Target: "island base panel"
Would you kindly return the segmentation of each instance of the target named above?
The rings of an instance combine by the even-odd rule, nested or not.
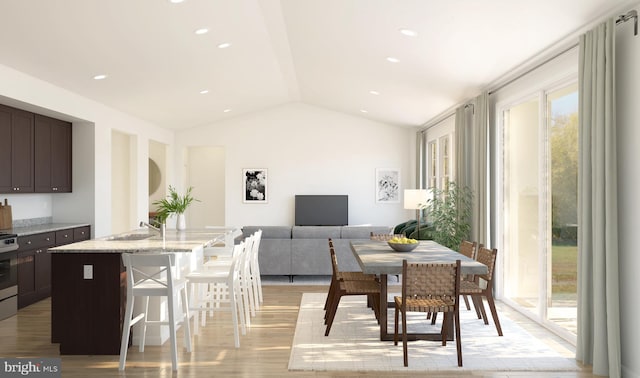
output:
[[[122,262],[120,253],[53,253],[52,258],[52,294],[51,298],[52,308],[52,343],[60,343],[60,353],[64,355],[115,355],[119,353],[125,302],[126,304],[126,275]],[[86,275],[86,269],[92,270],[92,279]]]

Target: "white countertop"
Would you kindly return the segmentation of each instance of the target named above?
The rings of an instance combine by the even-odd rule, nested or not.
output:
[[[166,230],[164,242],[159,232],[145,228],[138,229],[123,233],[100,238],[70,244],[48,249],[49,253],[123,253],[146,252],[192,252],[197,249],[207,247],[219,243],[223,243],[227,234],[236,234],[240,229],[231,227],[227,228],[222,227],[210,229],[188,229],[183,231],[171,230]],[[137,240],[131,240],[126,238],[143,237],[150,234],[148,238]]]
[[[41,224],[30,225],[26,226],[14,227],[10,229],[3,230],[3,232],[11,233],[19,236],[26,236],[34,234],[57,231],[66,229],[89,226],[89,223],[45,223]]]

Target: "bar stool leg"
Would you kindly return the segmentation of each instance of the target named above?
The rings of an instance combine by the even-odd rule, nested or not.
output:
[[[167,295],[168,301],[168,312],[170,335],[171,350],[172,364],[172,370],[175,371],[177,370],[177,345],[176,338],[175,319],[175,315],[174,300],[173,295]]]
[[[123,333],[121,339],[120,357],[119,364],[119,370],[123,371],[125,367],[126,357],[127,356],[129,340],[130,336],[131,324],[133,313],[134,298],[127,298],[125,313],[125,322],[123,326]]]
[[[140,326],[139,347],[139,351],[144,353],[144,349],[146,337],[146,332],[148,320],[148,311],[149,297],[145,296],[143,300],[144,306],[144,310],[141,327]]]
[[[187,289],[186,287],[182,290],[181,290],[183,314],[183,325],[184,329],[185,345],[187,352],[191,352],[192,350],[191,338],[190,319],[188,300],[187,293]]]

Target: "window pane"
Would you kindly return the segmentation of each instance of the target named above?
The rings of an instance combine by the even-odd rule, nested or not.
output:
[[[548,121],[550,132],[551,172],[551,224],[552,230],[551,267],[551,289],[548,293],[548,319],[576,335],[577,301],[577,190],[578,156],[578,100],[577,85],[572,85],[547,94]]]
[[[437,181],[437,142],[433,141],[429,143],[429,154],[430,158],[429,167],[429,188],[435,188]]]
[[[540,283],[541,278],[540,263],[541,253],[539,211],[540,196],[539,157],[539,102],[536,98],[512,107],[503,113],[504,120],[505,156],[504,164],[505,174],[505,207],[504,211],[505,219],[504,227],[505,233],[505,296],[521,306],[531,310],[535,313],[539,313]]]

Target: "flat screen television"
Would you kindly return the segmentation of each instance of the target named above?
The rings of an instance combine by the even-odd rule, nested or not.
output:
[[[295,195],[295,225],[300,226],[342,226],[348,224],[348,195]]]

